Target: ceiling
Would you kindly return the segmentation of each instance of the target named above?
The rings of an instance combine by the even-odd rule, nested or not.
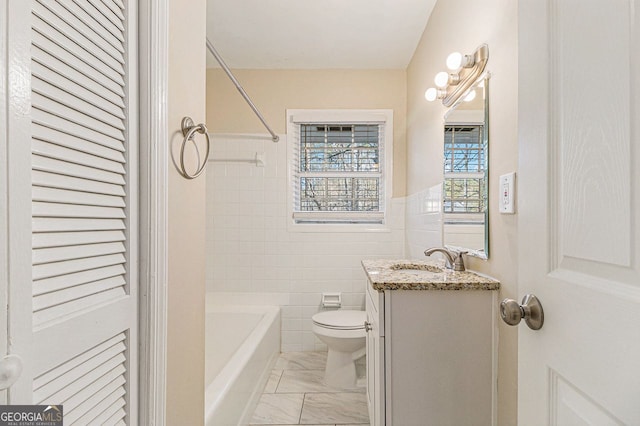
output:
[[[207,0],[207,36],[230,68],[249,69],[402,69],[407,67],[425,27],[436,0]],[[211,54],[207,54],[207,67],[218,66]]]

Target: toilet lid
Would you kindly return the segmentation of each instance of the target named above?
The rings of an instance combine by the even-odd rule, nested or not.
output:
[[[363,329],[366,318],[366,311],[346,310],[337,310],[335,311],[329,311],[318,313],[312,316],[313,323],[324,327],[336,329]]]

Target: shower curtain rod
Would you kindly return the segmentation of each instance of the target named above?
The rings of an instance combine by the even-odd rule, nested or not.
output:
[[[222,58],[212,45],[208,38],[206,38],[206,45],[208,49],[215,58],[230,79],[234,84],[237,89],[254,112],[271,135],[273,142],[279,142],[279,137],[269,126],[264,118],[243,88],[235,77]]]

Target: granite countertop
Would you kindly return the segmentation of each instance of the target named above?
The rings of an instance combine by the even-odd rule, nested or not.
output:
[[[470,271],[458,272],[443,268],[445,263],[436,261],[418,261],[402,259],[378,259],[374,260],[363,260],[362,264],[372,286],[376,291],[395,290],[498,290],[501,284],[496,280]]]

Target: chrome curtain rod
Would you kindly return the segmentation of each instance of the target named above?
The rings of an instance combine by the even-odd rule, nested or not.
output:
[[[243,88],[231,71],[222,58],[213,46],[211,42],[206,37],[206,45],[208,49],[234,84],[237,89],[271,135],[273,142],[279,142],[279,137],[269,126],[264,118]]]

